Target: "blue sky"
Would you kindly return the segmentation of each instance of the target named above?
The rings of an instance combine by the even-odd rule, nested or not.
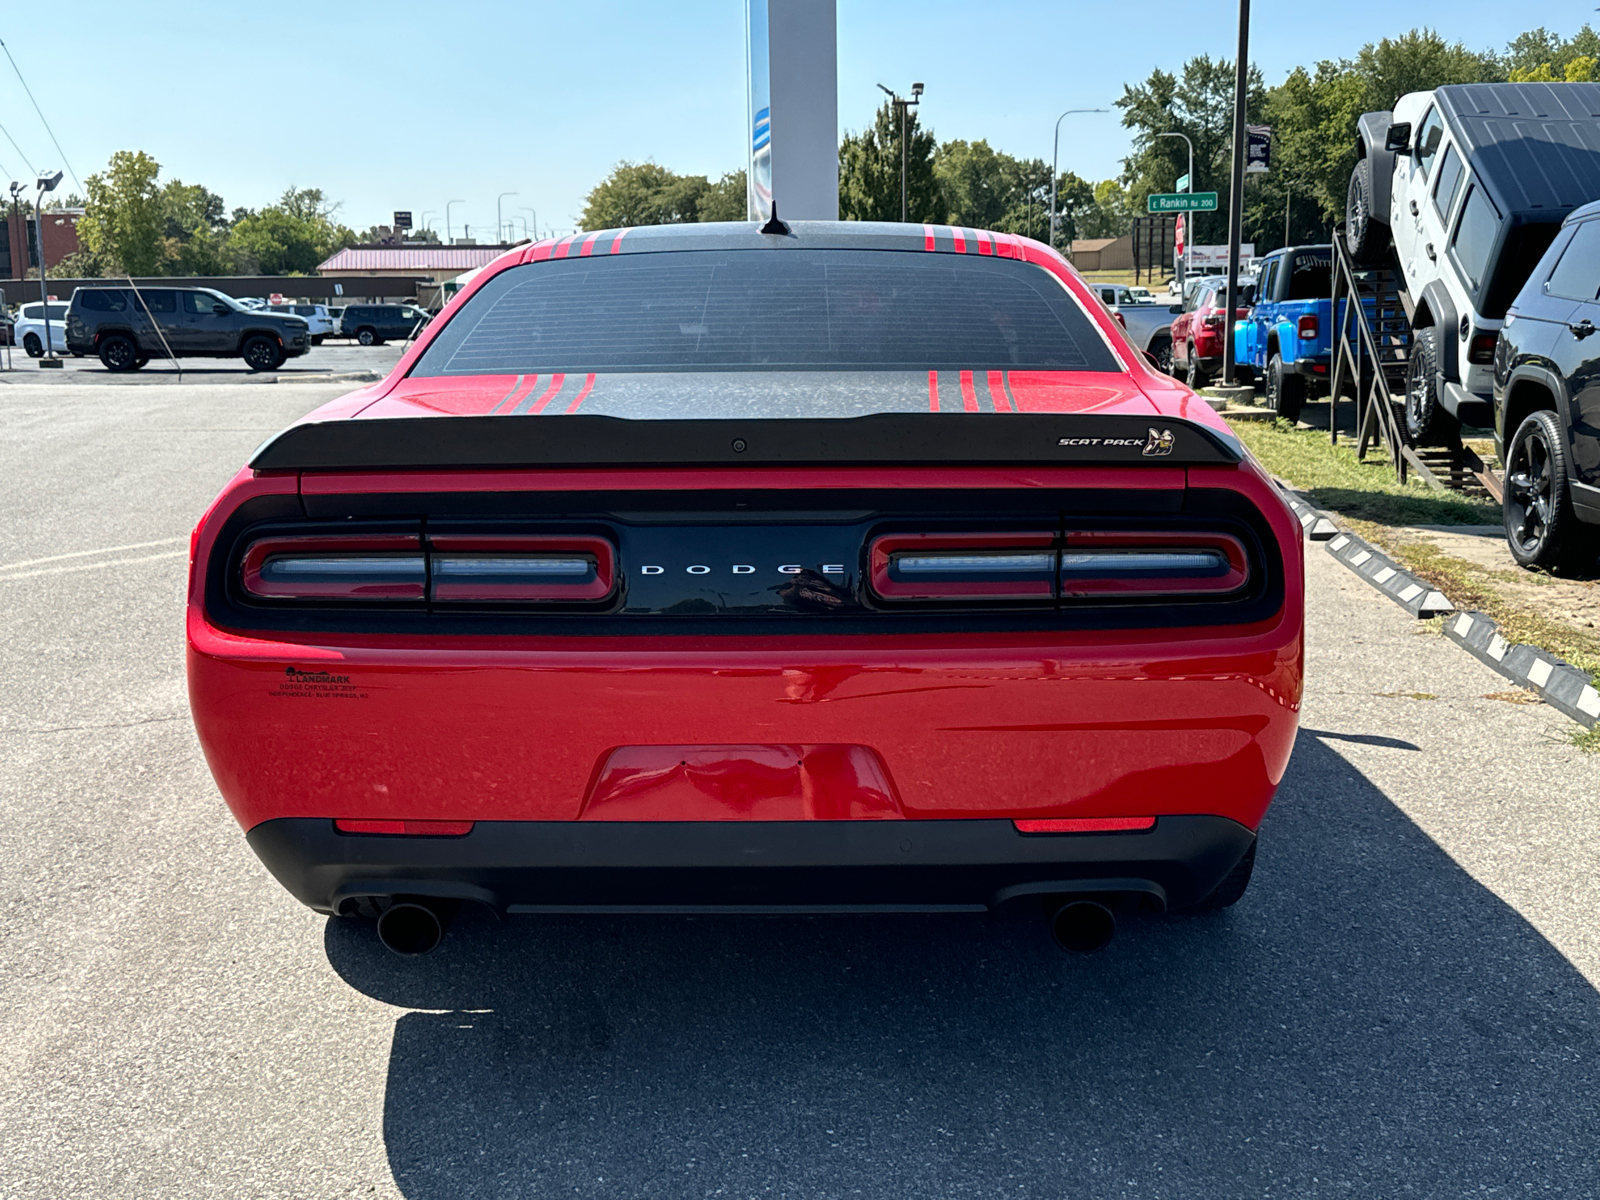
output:
[[[532,206],[542,226],[571,230],[588,191],[618,160],[651,158],[680,172],[716,174],[744,165],[744,0],[588,0],[582,5],[486,0],[312,4],[78,0],[70,13],[8,21],[3,35],[80,178],[102,167],[115,149],[144,149],[163,164],[163,176],[206,184],[233,206],[267,204],[288,185],[319,186],[342,203],[341,218],[359,230],[398,209],[435,210],[441,231],[448,200],[455,234],[492,235],[499,192],[508,215]],[[941,138],[982,138],[1014,155],[1049,157],[1051,124],[1065,107],[1112,107],[1123,86],[1199,53],[1231,58],[1237,30],[1226,6],[1171,2],[1071,3],[838,0],[840,124],[861,129],[882,97],[874,85],[927,84],[922,116]],[[1475,48],[1499,47],[1538,19],[1569,35],[1590,15],[1588,4],[1557,12],[1477,0],[1352,1],[1310,6],[1256,0],[1251,56],[1273,84],[1297,64],[1353,53],[1365,42],[1427,24]],[[60,160],[6,62],[0,61],[0,120],[22,149],[0,137],[0,168],[16,179]],[[1061,164],[1093,180],[1117,173],[1128,142],[1115,112],[1066,118]]]

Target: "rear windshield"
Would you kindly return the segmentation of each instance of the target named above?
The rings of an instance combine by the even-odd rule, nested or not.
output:
[[[1286,300],[1306,300],[1326,298],[1332,296],[1331,251],[1320,252],[1300,252],[1295,255],[1289,280]]]
[[[581,372],[796,370],[1018,369],[1116,371],[1117,362],[1085,313],[1053,275],[1030,264],[988,257],[864,250],[682,251],[551,261],[518,266],[498,274],[468,301],[424,352],[412,374],[423,376]]]

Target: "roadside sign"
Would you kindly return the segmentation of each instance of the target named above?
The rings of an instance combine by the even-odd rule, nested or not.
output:
[[[1152,214],[1160,214],[1192,211],[1207,212],[1218,211],[1218,194],[1214,192],[1194,193],[1150,194],[1147,199],[1147,211]]]
[[[411,211],[397,211],[393,212],[393,228],[398,229],[405,229],[410,230],[413,226],[412,215]]]
[[[337,296],[342,297],[344,293],[343,292],[342,283],[336,283],[334,285],[334,294]]]
[[[274,305],[282,305],[284,297],[281,293],[271,293],[269,296],[269,304]]]
[[[1270,126],[1246,125],[1247,134],[1246,173],[1266,173],[1270,170],[1271,130]]]
[[[1176,180],[1175,192],[1184,193],[1190,191],[1190,177],[1188,173],[1185,173]]]
[[[1175,221],[1175,251],[1180,258],[1184,256],[1186,245],[1186,217],[1181,215]]]

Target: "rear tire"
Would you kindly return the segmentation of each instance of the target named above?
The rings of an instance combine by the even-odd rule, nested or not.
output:
[[[250,370],[258,372],[276,370],[284,360],[283,351],[276,341],[264,335],[257,335],[248,339],[242,348],[241,356]]]
[[[1208,381],[1207,373],[1200,367],[1194,344],[1190,343],[1186,346],[1187,362],[1185,376],[1185,382],[1191,389],[1198,390],[1206,385]]]
[[[1174,375],[1174,363],[1171,337],[1163,336],[1152,345],[1150,352],[1154,358],[1158,370],[1165,374]]]
[[[29,333],[24,336],[23,346],[29,357],[38,358],[43,356],[42,340],[35,334]]]
[[[359,329],[356,335],[356,339],[359,344],[363,346],[371,346],[379,344],[379,340],[376,334],[376,331],[370,328]]]
[[[1251,881],[1258,842],[1253,841],[1243,857],[1209,895],[1194,905],[1194,911],[1213,911],[1232,906],[1243,897]]]
[[[99,357],[106,369],[112,372],[125,372],[135,370],[141,365],[138,349],[132,339],[124,335],[114,334],[102,339],[99,349]]]
[[[1370,266],[1381,265],[1388,254],[1391,234],[1389,224],[1373,211],[1372,196],[1371,163],[1369,159],[1363,158],[1357,161],[1348,183],[1345,226],[1345,239],[1347,248],[1353,260],[1359,265]]]
[[[313,346],[321,346],[323,343],[325,335],[315,335],[310,340],[310,344]]]
[[[1277,415],[1291,422],[1298,420],[1305,399],[1305,381],[1303,377],[1286,369],[1280,355],[1274,350],[1269,359],[1266,372],[1265,391],[1266,405]]]
[[[1413,446],[1424,447],[1450,443],[1459,434],[1460,424],[1456,417],[1444,409],[1439,398],[1437,332],[1432,326],[1414,330],[1410,361],[1408,365],[1404,415],[1406,434]]]
[[[1573,508],[1570,484],[1570,467],[1564,434],[1556,414],[1546,409],[1530,414],[1517,430],[1507,450],[1503,515],[1508,547],[1518,564],[1526,568],[1581,570],[1593,567],[1600,556],[1600,527],[1581,522]]]

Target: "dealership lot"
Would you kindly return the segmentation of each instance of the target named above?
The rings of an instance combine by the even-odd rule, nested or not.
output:
[[[182,376],[171,361],[154,361],[141,371],[116,374],[108,371],[96,357],[62,357],[63,367],[46,370],[19,348],[11,350],[10,370],[0,369],[0,385],[101,386],[191,384],[310,380],[331,374],[344,377],[364,373],[388,374],[406,346],[393,342],[367,348],[348,341],[336,340],[311,349],[303,356],[290,359],[274,372],[254,373],[237,358],[185,358],[180,361]]]
[[[431,958],[405,962],[380,949],[368,927],[327,921],[297,906],[257,863],[217,795],[188,721],[182,667],[184,558],[193,520],[263,437],[351,385],[295,384],[291,369],[386,370],[395,351],[326,345],[289,366],[276,387],[244,387],[236,363],[201,364],[178,386],[112,390],[97,364],[43,386],[0,387],[0,590],[0,739],[0,1196],[520,1196],[529,1194],[1091,1196],[1594,1194],[1592,1098],[1600,1087],[1600,837],[1592,821],[1600,764],[1567,744],[1572,725],[1545,706],[1507,703],[1505,681],[1416,623],[1322,552],[1311,548],[1309,680],[1299,746],[1267,824],[1254,886],[1237,908],[1219,915],[1131,922],[1106,952],[1079,959],[1054,949],[1037,914],[927,918],[490,918],[468,913]]]

